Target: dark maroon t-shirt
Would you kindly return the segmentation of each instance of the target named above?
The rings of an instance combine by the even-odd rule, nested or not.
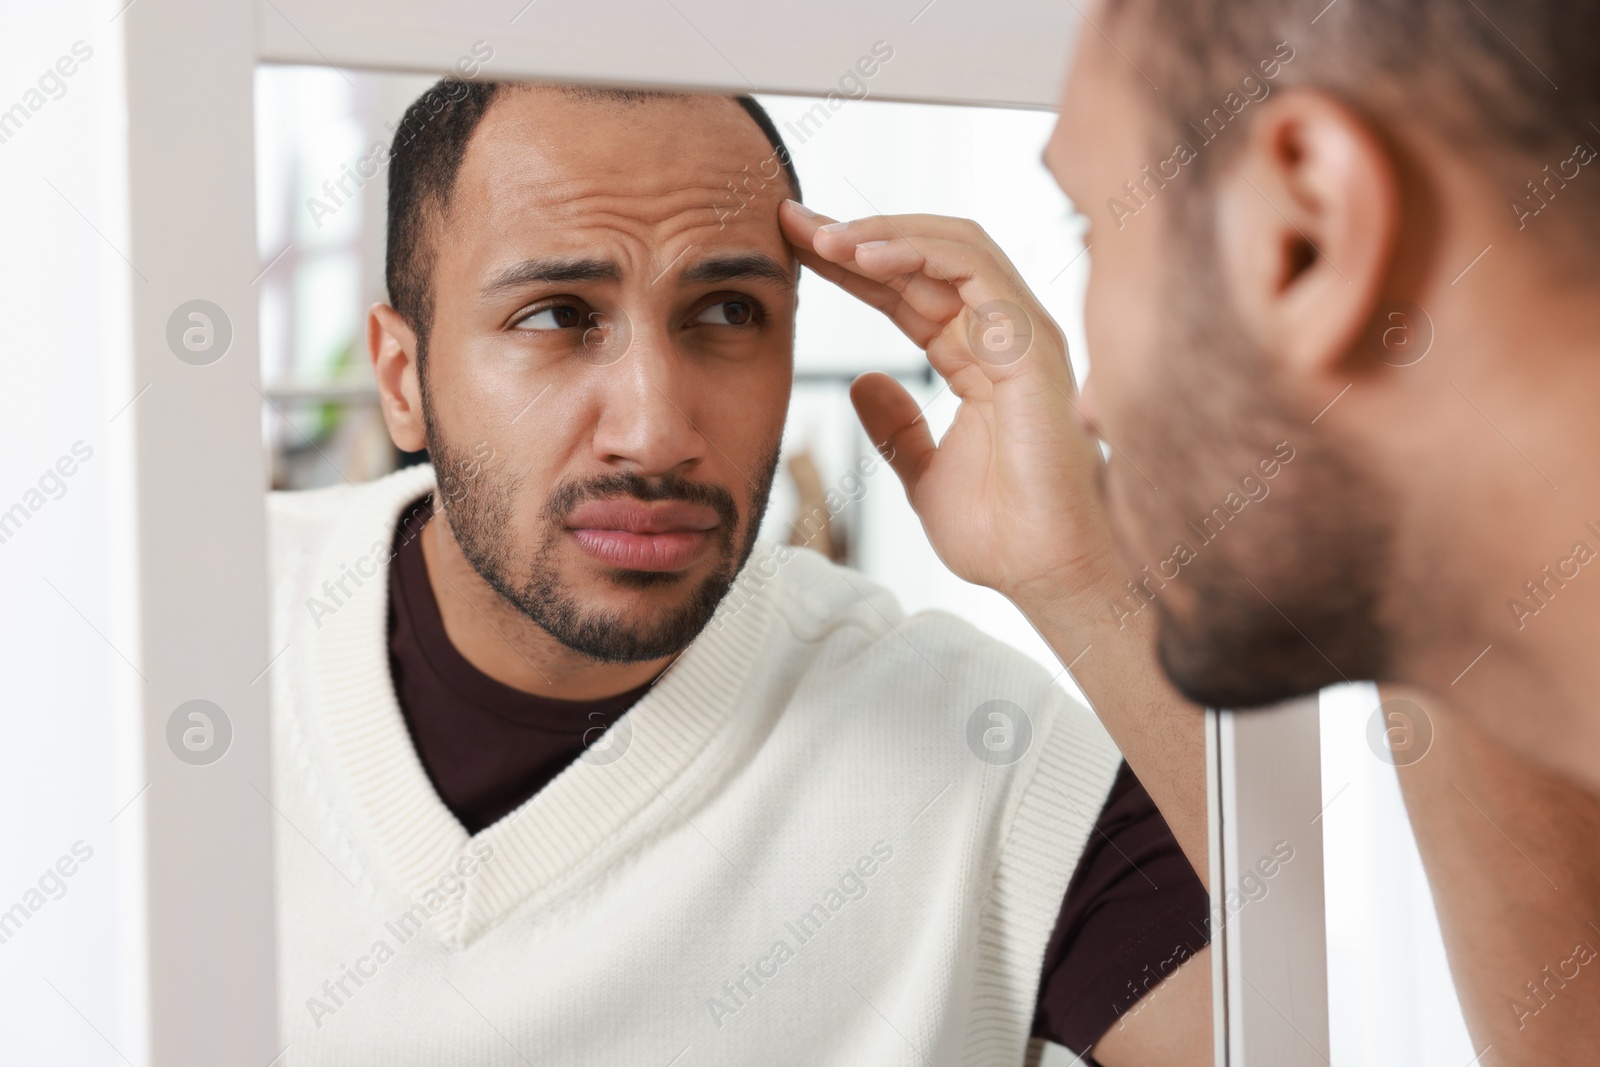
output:
[[[417,753],[440,798],[469,833],[476,833],[516,809],[571,763],[649,689],[649,685],[597,701],[562,701],[525,693],[497,681],[472,666],[449,641],[433,592],[418,534],[432,514],[430,497],[423,497],[406,510],[397,529],[389,575],[389,651],[395,689]],[[1146,791],[1125,764],[1120,769],[1067,890],[1045,954],[1033,1031],[1083,1056],[1162,977],[1207,943],[1208,897]]]

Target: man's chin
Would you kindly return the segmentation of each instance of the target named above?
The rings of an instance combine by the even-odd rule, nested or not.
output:
[[[1160,666],[1175,688],[1190,702],[1207,708],[1242,710],[1268,707],[1296,697],[1307,695],[1344,680],[1334,667],[1315,653],[1299,635],[1265,627],[1250,636],[1218,624],[1208,627],[1205,619],[1182,625],[1163,612],[1158,617],[1157,649]]]
[[[687,648],[706,626],[728,587],[718,572],[702,573],[703,567],[682,571],[620,571],[609,568],[596,572],[578,573],[569,568],[568,580],[555,587],[532,592],[524,601],[524,612],[564,646],[599,662],[636,663],[672,657]]]
[[[681,598],[670,610],[640,610],[637,605],[619,610],[590,604],[573,611],[556,613],[541,621],[542,628],[568,649],[600,662],[621,664],[646,662],[675,656],[689,646],[699,635],[706,621],[693,601]]]

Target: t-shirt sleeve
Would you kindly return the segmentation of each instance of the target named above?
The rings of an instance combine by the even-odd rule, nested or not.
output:
[[[1122,764],[1068,887],[1044,957],[1033,1034],[1062,1045],[1094,1065],[1088,1051],[1160,981],[1209,942],[1208,896],[1161,814],[1126,762]]]

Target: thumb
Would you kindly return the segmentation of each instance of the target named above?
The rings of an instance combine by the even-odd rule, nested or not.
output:
[[[855,379],[850,388],[851,399],[869,439],[890,464],[902,482],[909,498],[914,495],[916,486],[936,450],[931,432],[915,400],[905,387],[889,375],[879,372],[870,372]]]

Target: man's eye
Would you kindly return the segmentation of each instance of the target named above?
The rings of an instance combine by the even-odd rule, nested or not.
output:
[[[759,313],[755,303],[747,300],[725,300],[709,305],[698,314],[694,321],[701,324],[709,324],[739,326],[752,325],[758,321]]]
[[[519,328],[535,331],[551,331],[575,328],[584,324],[584,315],[578,307],[571,305],[554,305],[531,312],[516,321],[513,325]]]

